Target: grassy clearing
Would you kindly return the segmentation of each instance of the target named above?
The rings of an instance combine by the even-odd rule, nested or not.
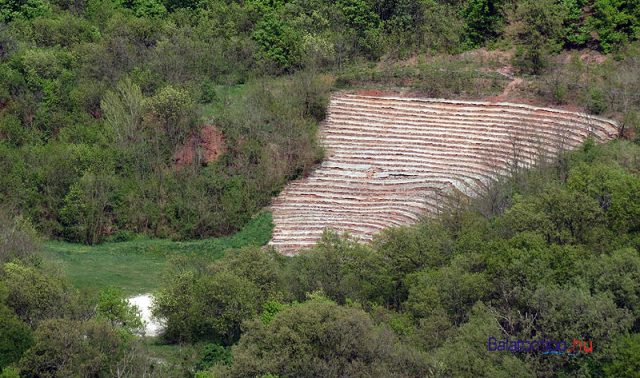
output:
[[[163,239],[155,239],[141,238],[123,242],[111,242],[93,246],[56,241],[49,241],[44,244],[44,254],[51,260],[60,264],[76,287],[92,290],[99,290],[109,286],[119,287],[127,294],[135,294],[149,292],[159,287],[161,276],[168,260],[174,256],[189,256],[214,260],[221,257],[226,249],[254,245],[265,245],[270,238],[273,227],[271,214],[267,211],[258,215],[239,232],[231,236],[193,241],[179,242]]]
[[[201,112],[201,121],[205,123],[211,123],[213,120],[215,115],[221,112],[227,103],[231,99],[240,97],[245,93],[247,86],[243,84],[228,86],[216,86],[216,97],[214,101],[210,103],[202,105],[200,110]]]

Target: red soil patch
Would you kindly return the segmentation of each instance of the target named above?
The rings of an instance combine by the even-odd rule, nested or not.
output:
[[[217,127],[210,125],[206,125],[201,128],[199,134],[192,135],[185,144],[179,147],[174,154],[173,159],[175,166],[180,167],[186,166],[196,162],[203,165],[216,160],[226,151],[226,146],[224,142],[224,137],[222,133]]]
[[[602,54],[596,51],[588,51],[581,54],[580,58],[583,62],[588,63],[602,64],[607,58]]]
[[[562,64],[569,64],[576,54],[583,63],[590,64],[600,64],[604,63],[607,59],[607,57],[598,51],[586,49],[585,49],[575,51],[561,53],[557,59]]]
[[[517,87],[522,85],[524,81],[522,78],[515,78],[509,82],[501,94],[497,96],[489,97],[487,100],[491,102],[504,102],[508,100],[511,93],[513,91],[517,89]]]
[[[381,96],[385,95],[394,94],[393,92],[389,91],[385,91],[377,89],[359,89],[353,92],[356,94],[362,96]]]

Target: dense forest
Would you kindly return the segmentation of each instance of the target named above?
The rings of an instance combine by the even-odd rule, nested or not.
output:
[[[636,0],[223,0],[0,0],[0,377],[260,377],[589,376],[637,377],[640,370],[640,145],[640,3]],[[328,231],[318,246],[295,257],[284,257],[266,247],[229,248],[219,260],[182,255],[171,259],[156,294],[154,313],[167,321],[159,349],[140,338],[141,320],[120,289],[112,287],[96,292],[73,285],[62,268],[42,254],[43,244],[55,239],[91,245],[144,238],[201,239],[230,235],[244,228],[290,180],[304,176],[324,157],[315,136],[333,89],[404,87],[431,97],[474,98],[494,95],[506,87],[505,76],[486,69],[496,62],[478,59],[477,51],[499,52],[529,84],[522,96],[547,104],[569,106],[618,119],[623,139],[599,146],[589,141],[580,149],[493,183],[484,196],[469,198],[451,192],[441,214],[410,227],[388,229],[367,245]],[[592,351],[561,355],[488,350],[488,339],[591,341]],[[196,146],[186,163],[181,152],[205,139],[205,129],[221,137],[213,161]],[[178,360],[163,358],[164,345],[180,351]],[[586,51],[599,57],[591,61],[582,58]]]
[[[91,0],[83,1],[4,1],[0,6],[0,130],[1,198],[5,207],[30,219],[40,233],[55,238],[92,244],[108,238],[122,240],[136,233],[180,239],[214,236],[235,232],[290,179],[303,175],[323,156],[315,144],[315,128],[323,116],[334,72],[343,72],[336,80],[343,85],[368,76],[366,63],[381,59],[399,59],[420,52],[453,54],[484,45],[514,46],[514,64],[526,73],[540,73],[552,64],[550,56],[563,48],[585,47],[619,54],[623,60],[626,43],[638,38],[640,11],[635,1],[500,1],[488,0],[375,2],[359,0],[331,1],[127,1]],[[204,124],[213,124],[223,131],[227,151],[223,158],[205,166],[196,158],[187,168],[177,169],[174,159],[178,147],[197,133]],[[435,95],[447,96],[452,92],[477,91],[474,72],[469,67],[454,70],[444,62],[420,67],[415,77]],[[633,93],[634,87],[623,78],[603,89],[591,79],[581,100],[597,113],[612,105],[630,107],[631,98],[608,100],[609,87],[626,84],[625,93]],[[561,101],[575,90],[557,82],[551,93]],[[627,73],[637,84],[637,63]]]
[[[447,211],[412,227],[389,229],[368,246],[329,232],[313,250],[290,258],[256,247],[230,250],[218,261],[178,258],[171,262],[153,311],[166,319],[165,343],[196,346],[179,364],[162,364],[135,334],[140,321],[117,289],[104,290],[95,298],[77,290],[39,255],[35,232],[24,219],[2,219],[2,273],[0,283],[3,316],[0,325],[0,361],[5,367],[2,377],[107,376],[287,377],[348,376],[412,377],[433,376],[589,376],[634,377],[640,369],[640,254],[640,146],[623,141],[601,146],[590,144],[554,163],[530,170],[495,185],[485,198],[447,198]],[[591,341],[592,352],[557,356],[542,353],[490,352],[486,345],[492,339]]]

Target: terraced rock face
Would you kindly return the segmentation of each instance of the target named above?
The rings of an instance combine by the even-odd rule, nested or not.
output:
[[[326,160],[307,178],[293,182],[274,200],[272,207],[275,228],[271,244],[283,254],[293,254],[319,240],[325,227],[348,233],[363,240],[369,240],[383,228],[414,223],[423,215],[436,211],[443,191],[458,190],[468,195],[473,195],[483,190],[490,181],[500,175],[508,174],[514,166],[530,166],[538,161],[556,156],[561,151],[577,147],[590,135],[599,143],[617,137],[618,128],[615,122],[585,114],[516,104],[442,100],[438,99],[362,96],[351,94],[339,94],[332,97],[328,119],[321,129],[321,141],[327,152]]]

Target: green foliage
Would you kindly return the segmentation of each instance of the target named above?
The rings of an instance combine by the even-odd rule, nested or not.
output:
[[[230,349],[226,347],[216,344],[207,344],[204,348],[200,362],[196,365],[196,369],[205,370],[210,368],[217,364],[230,364],[232,360],[232,355]]]
[[[593,16],[588,22],[593,29],[597,32],[597,41],[600,47],[606,52],[610,51],[613,48],[621,45],[631,39],[638,39],[640,36],[640,5],[637,0],[595,0],[593,6]]]
[[[589,31],[584,22],[585,17],[583,14],[582,8],[585,4],[585,0],[564,0],[560,2],[564,8],[564,21],[563,19],[564,32],[562,36],[568,46],[584,46],[590,39]]]
[[[33,342],[33,337],[31,328],[17,317],[9,308],[0,305],[0,369],[3,369],[9,365],[18,362],[25,351],[30,348]],[[1,378],[5,375],[0,375]]]
[[[304,20],[286,17],[284,7],[275,7],[268,18],[255,12],[255,4],[178,2],[126,1],[119,7],[97,1],[86,5],[61,2],[51,15],[3,25],[0,70],[0,136],[3,142],[2,161],[10,172],[2,178],[1,200],[32,219],[37,230],[50,237],[93,244],[121,235],[136,233],[179,239],[203,238],[233,233],[241,229],[287,180],[307,171],[316,162],[319,150],[315,145],[315,125],[323,117],[330,83],[318,79],[315,74],[300,76],[301,82],[288,78],[268,80],[262,83],[255,79],[250,87],[279,92],[270,104],[253,97],[248,100],[217,98],[217,92],[263,71],[255,58],[260,50],[250,37],[269,19],[286,29],[282,41],[269,42],[264,46],[291,49],[291,69],[303,66],[302,39],[327,42],[328,49],[333,49],[333,39],[300,29]],[[223,161],[206,163],[199,157],[183,169],[175,167],[185,143],[199,155],[201,123],[196,99],[216,108],[213,123],[223,124],[225,140],[217,149],[228,152]],[[263,133],[252,133],[249,138],[240,137],[248,126],[271,134],[270,143]],[[222,115],[226,106],[232,106],[238,113]],[[289,87],[302,97],[290,96],[283,87]],[[246,117],[249,113],[259,115],[257,120]],[[274,36],[269,32],[262,36],[268,40]],[[283,71],[276,61],[274,71]],[[175,15],[165,14],[164,7]]]
[[[502,5],[502,0],[469,0],[463,11],[464,18],[466,22],[465,26],[467,42],[470,46],[475,47],[498,36],[501,30],[504,17],[501,7]]]
[[[604,95],[603,91],[595,87],[590,88],[588,93],[587,108],[588,111],[593,114],[602,114],[605,110],[607,106],[605,102],[606,101]]]
[[[168,138],[170,145],[174,145],[183,141],[191,132],[195,124],[195,108],[194,103],[187,91],[170,86],[166,86],[159,91],[156,95],[149,99],[149,107],[151,111],[152,122],[157,124]]]
[[[436,350],[436,360],[442,363],[439,373],[448,376],[462,376],[487,375],[499,377],[509,377],[515,375],[526,377],[531,377],[535,376],[522,361],[510,353],[498,353],[488,352],[486,343],[489,337],[501,338],[501,331],[490,310],[485,304],[479,302],[472,309],[469,321],[460,327],[448,343],[442,347]]]
[[[23,145],[28,140],[29,136],[26,130],[22,126],[20,119],[13,115],[9,115],[5,117],[4,122],[0,126],[0,137],[8,143],[17,146]]]
[[[613,252],[611,255],[603,255],[599,259],[591,261],[586,264],[586,270],[592,274],[588,280],[597,293],[610,293],[617,306],[629,310],[636,318],[640,312],[640,291],[637,284],[640,273],[640,257],[635,249],[627,248]]]
[[[139,311],[135,306],[130,305],[124,296],[121,290],[113,287],[103,290],[99,295],[96,310],[96,318],[101,319],[105,319],[111,322],[112,326],[116,327],[120,327],[132,334],[140,331],[143,326]]]
[[[334,314],[360,307],[371,311],[371,318],[383,327],[389,327],[405,342],[429,352],[430,373],[446,376],[489,375],[508,377],[515,372],[522,376],[550,375],[557,373],[602,375],[606,365],[612,370],[611,357],[616,340],[637,327],[638,299],[637,281],[640,270],[635,228],[620,227],[608,219],[618,216],[609,202],[603,207],[600,185],[608,187],[605,198],[615,198],[622,203],[640,186],[635,180],[638,167],[632,160],[639,149],[627,142],[603,147],[592,144],[568,158],[568,179],[559,177],[559,172],[546,176],[550,183],[518,188],[521,194],[510,209],[488,222],[476,220],[472,210],[442,215],[435,221],[426,221],[416,226],[387,231],[370,246],[364,246],[334,234],[327,234],[316,248],[289,260],[284,273],[288,284],[283,286],[295,299],[307,301],[273,311],[270,304],[264,305],[264,317],[249,322],[234,352],[232,365],[214,367],[216,373],[233,376],[266,374],[295,375],[321,368],[306,360],[305,355],[322,352],[322,341],[306,342],[299,335],[321,333],[303,320],[310,316],[306,309],[328,303],[318,291],[346,305],[339,310],[332,310]],[[514,355],[486,351],[487,338],[536,339],[543,334],[556,340],[577,339],[601,340],[597,351],[582,360],[551,359],[534,354]],[[297,359],[283,357],[279,344],[280,334],[287,335],[287,342]],[[621,370],[635,363],[626,354],[616,360]],[[300,345],[314,345],[307,348],[291,346],[292,333]],[[626,169],[621,169],[616,161],[625,162]],[[269,354],[279,350],[278,358]]]
[[[39,16],[43,16],[49,14],[51,10],[49,3],[43,0],[4,0],[0,5],[0,19],[3,22],[9,22],[15,19],[32,19]]]
[[[247,279],[227,272],[222,272],[212,275],[201,276],[189,271],[185,271],[175,276],[169,284],[157,295],[154,307],[154,315],[166,319],[165,337],[170,341],[189,341],[207,338],[211,338],[228,346],[240,337],[240,327],[243,321],[250,319],[257,315],[261,302],[255,299],[260,298],[259,289]]]
[[[101,100],[100,107],[104,113],[104,117],[106,122],[113,130],[117,142],[126,146],[130,143],[140,142],[142,122],[145,108],[145,100],[139,86],[134,83],[129,79],[125,78],[119,82],[114,91],[107,91]]]
[[[40,322],[46,319],[61,317],[73,310],[72,301],[74,293],[65,281],[58,277],[47,274],[33,267],[11,262],[4,264],[0,273],[0,283],[7,289],[6,305],[12,309],[20,319],[33,327],[37,326]]]
[[[379,42],[381,35],[381,23],[378,15],[373,10],[367,2],[363,0],[338,0],[335,4],[344,16],[349,27],[355,32],[358,48],[369,57],[375,57],[379,56]]]
[[[562,40],[566,35],[564,23],[568,16],[568,10],[564,3],[553,0],[544,0],[540,1],[523,1],[518,4],[512,21],[513,27],[513,37],[518,46],[514,59],[514,65],[525,73],[540,74],[547,65],[547,55],[558,50],[562,44]]]
[[[210,269],[215,272],[221,272],[225,271],[246,279],[250,281],[260,290],[264,298],[272,298],[277,296],[278,290],[281,283],[280,271],[284,263],[284,257],[277,253],[272,249],[264,250],[255,246],[238,249],[226,251],[224,258],[216,262]]]
[[[640,370],[640,334],[637,333],[618,337],[614,343],[613,350],[613,361],[604,366],[604,371],[607,377],[637,377]]]
[[[603,223],[603,213],[597,201],[580,192],[569,191],[562,188],[552,187],[535,197],[530,197],[518,202],[506,212],[504,220],[512,232],[532,231],[534,230],[544,235],[547,241],[561,244],[572,243],[585,243],[593,240],[598,234],[598,229]]]
[[[293,306],[281,312],[268,324],[258,321],[248,322],[246,330],[233,352],[234,363],[230,368],[222,369],[221,375],[234,377],[273,374],[280,376],[351,376],[355,375],[396,376],[422,376],[429,372],[430,366],[423,360],[418,359],[415,351],[403,345],[388,330],[376,328],[370,318],[363,311],[353,308],[341,307],[330,301],[324,300],[312,300],[302,304]]]
[[[163,17],[167,15],[167,10],[161,1],[157,0],[134,0],[132,8],[136,16],[141,17],[152,17],[150,18],[159,17]],[[171,4],[170,2],[167,3]]]
[[[272,321],[279,312],[286,308],[286,305],[274,300],[265,303],[262,307],[262,312],[260,318],[263,323],[267,324]]]
[[[605,211],[605,215],[609,228],[619,233],[635,232],[640,231],[640,191],[640,179],[635,175],[630,173],[619,167],[602,164],[592,164],[582,163],[573,169],[568,179],[568,185],[571,189],[579,191],[598,201],[599,206]]]
[[[258,247],[269,241],[272,225],[269,213],[254,217],[288,181],[307,174],[323,156],[316,142],[317,123],[325,118],[333,73],[342,86],[399,84],[432,96],[483,97],[498,94],[506,80],[493,71],[507,62],[474,63],[475,55],[431,56],[495,44],[516,46],[514,64],[522,73],[553,76],[545,90],[556,103],[583,104],[590,113],[623,115],[625,136],[633,134],[640,105],[637,51],[624,45],[638,38],[638,3],[634,0],[455,1],[275,0],[234,2],[181,0],[68,1],[10,0],[0,2],[0,202],[11,211],[0,213],[0,362],[4,376],[179,376],[195,374],[202,376],[471,376],[632,375],[636,372],[639,317],[640,151],[628,142],[598,148],[591,142],[575,154],[496,184],[493,203],[449,199],[443,215],[415,226],[388,230],[367,246],[331,233],[307,253],[288,259]],[[105,287],[120,286],[126,294],[160,288],[156,312],[167,319],[166,341],[217,343],[180,347],[178,372],[161,352],[162,364],[129,334],[139,327],[139,319],[120,293]],[[552,359],[535,355],[490,354],[484,347],[487,337],[531,338],[544,334],[559,338],[593,338],[599,350],[583,359]],[[178,164],[185,144],[198,151],[203,123],[223,131],[218,161]],[[617,51],[616,60],[594,65],[575,59],[554,72],[552,63],[561,46]],[[77,287],[103,290],[98,297],[81,297],[37,252],[36,230],[46,237],[100,245],[91,247],[55,241],[45,243],[47,253],[62,264]],[[417,65],[387,61],[416,56]],[[147,237],[201,240],[180,242]]]
[[[516,45],[516,64],[525,73],[540,74],[560,46],[619,45],[636,38],[637,8],[633,1],[487,1],[417,1],[312,0],[225,2],[183,0],[171,1],[145,0],[71,2],[64,0],[52,2],[12,0],[3,2],[0,36],[0,134],[3,143],[1,158],[7,173],[1,179],[0,200],[32,220],[36,229],[51,238],[97,244],[111,237],[133,233],[177,239],[201,238],[235,233],[290,180],[308,172],[322,155],[316,143],[317,122],[324,119],[332,71],[340,70],[339,81],[347,85],[373,83],[410,86],[430,96],[484,97],[500,93],[504,77],[466,62],[464,57],[431,57],[416,66],[375,64],[378,57],[405,57],[444,52],[453,53],[494,41],[502,36]],[[573,84],[555,86],[555,102],[572,102],[575,93],[595,113],[615,111],[634,115],[635,71],[625,75],[602,74],[605,79],[591,81],[588,94]],[[217,162],[204,163],[199,157],[185,168],[175,168],[185,143],[198,146],[200,127],[205,122],[223,129],[225,153]],[[208,109],[208,119],[200,119],[200,106]],[[607,79],[615,91],[600,86]],[[632,115],[624,124],[633,124]],[[265,74],[288,75],[277,78]]]
[[[392,286],[381,256],[365,246],[339,236],[333,233],[326,233],[313,251],[294,257],[288,267],[290,277],[287,282],[294,297],[299,300],[303,300],[307,293],[320,291],[329,298],[341,304],[345,304],[348,298],[365,304],[371,301],[383,301],[389,297]]]
[[[29,221],[21,216],[13,217],[4,210],[0,208],[0,265],[14,260],[19,260],[23,262],[28,262],[37,260],[37,256],[35,252],[40,248],[40,241],[35,230]]]
[[[462,267],[454,266],[434,270],[427,270],[418,272],[406,278],[410,283],[409,294],[405,306],[409,313],[417,319],[439,315],[442,310],[446,310],[450,322],[457,325],[462,323],[466,314],[477,301],[485,297],[488,293],[489,283],[485,274],[466,272]]]
[[[8,367],[7,367],[1,370],[0,373],[0,378],[20,378],[20,372],[18,368]]]
[[[65,226],[68,240],[80,242],[91,245],[101,242],[104,232],[104,228],[108,226],[109,221],[108,208],[111,202],[108,194],[111,190],[112,183],[111,177],[100,174],[94,174],[88,171],[83,177],[72,186],[64,199],[64,207],[60,210],[60,215]]]
[[[259,47],[257,56],[257,60],[264,60],[273,64],[283,70],[289,70],[295,68],[300,62],[298,47],[301,43],[301,36],[287,23],[272,15],[267,15],[261,22],[257,24],[252,37]]]
[[[102,322],[94,320],[84,321],[75,321],[62,319],[44,321],[35,332],[35,343],[25,354],[19,364],[21,375],[32,377],[85,376],[107,376],[122,355],[124,342],[116,330],[107,322]]]

